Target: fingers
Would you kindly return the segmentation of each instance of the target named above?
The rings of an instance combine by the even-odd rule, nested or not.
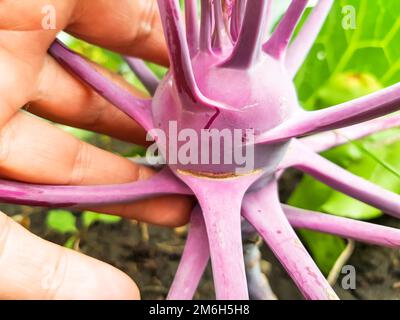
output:
[[[150,178],[154,173],[151,169],[137,165],[126,159],[85,143],[75,138],[63,131],[24,112],[18,112],[3,128],[0,132],[0,175],[6,178],[32,183],[44,184],[79,185],[121,184]],[[111,206],[97,211],[121,215],[125,217],[159,225],[178,226],[186,223],[192,206],[191,198],[177,197],[163,197],[139,202],[132,204]]]
[[[146,141],[146,132],[131,118],[108,102],[65,69],[48,55],[41,73],[36,96],[29,105],[28,111],[42,117],[55,122],[109,135],[115,138],[143,145],[148,144]],[[144,94],[135,89],[120,76],[112,73],[94,64],[91,65],[111,80],[135,95],[144,98]]]
[[[168,65],[168,57],[158,11],[157,0],[121,0],[117,3],[113,0],[70,0],[66,1],[50,0],[2,0],[0,8],[0,28],[3,32],[0,38],[4,35],[6,30],[19,30],[25,35],[33,31],[39,34],[35,42],[43,54],[59,31],[65,29],[69,32],[83,39],[121,53],[140,57],[161,64]],[[48,18],[49,10],[53,11],[53,28],[43,28],[43,22]],[[7,46],[14,46],[11,42]]]
[[[140,295],[137,287],[129,277],[120,271],[104,263],[71,250],[60,247],[35,236],[0,212],[0,299],[125,299],[139,299]]]
[[[59,122],[74,125],[71,118],[75,117],[76,126],[106,133],[125,140],[143,143],[145,132],[130,122],[126,116],[103,101],[96,95],[78,82],[74,84],[70,75],[62,70],[55,72],[56,68],[46,57],[47,48],[54,39],[58,31],[68,26],[73,31],[80,34],[83,38],[125,53],[142,55],[151,60],[167,61],[167,52],[164,47],[164,41],[158,17],[158,9],[155,1],[131,0],[120,0],[116,6],[115,1],[105,0],[95,2],[84,0],[80,1],[32,0],[15,1],[4,0],[0,7],[0,67],[2,74],[0,81],[1,110],[0,127],[19,109],[29,102],[34,100],[33,109],[37,114]],[[42,25],[46,12],[42,9],[49,6],[55,9],[55,29],[45,30]],[[65,120],[61,115],[57,115],[56,110],[64,110],[56,102],[57,95],[70,102],[69,115],[65,114]],[[40,93],[47,92],[47,96],[35,101],[35,91],[38,86]],[[92,102],[85,112],[81,114],[77,110],[83,111],[82,105],[92,98]],[[52,78],[53,84],[41,79]],[[78,89],[76,97],[73,89]],[[118,125],[121,130],[114,130]],[[70,106],[78,101],[76,106]],[[46,88],[49,84],[54,86]],[[64,81],[59,80],[68,78]]]
[[[134,164],[128,160],[80,141],[59,129],[24,112],[18,112],[3,128],[0,133],[0,175],[12,179],[35,183],[70,185],[102,184],[111,181],[122,183],[136,180],[142,176],[147,176],[149,170]]]
[[[117,4],[114,0],[103,0],[99,1],[87,0],[80,0],[77,5],[72,23],[70,23],[66,30],[76,36],[87,41],[127,55],[135,56],[167,66],[169,61],[156,0],[119,0]]]

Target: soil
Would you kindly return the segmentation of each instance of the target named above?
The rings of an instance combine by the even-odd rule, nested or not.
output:
[[[122,270],[135,280],[141,290],[143,299],[165,299],[177,268],[183,248],[186,235],[185,230],[180,229],[176,230],[149,226],[149,239],[143,236],[143,228],[139,225],[130,221],[124,220],[115,225],[95,224],[86,232],[82,232],[80,236],[79,250],[84,253],[108,263]],[[347,264],[352,265],[356,268],[356,290],[346,291],[340,287],[341,278],[339,277],[335,290],[342,299],[355,299],[359,300],[380,299],[400,299],[400,249],[390,249],[362,244],[357,244],[354,253]],[[264,259],[270,263],[268,274],[272,287],[279,299],[302,299],[300,294],[271,252],[264,246],[262,250]],[[36,234],[48,240],[62,245],[66,243],[69,235],[61,235],[47,230],[44,222],[46,215],[46,210],[35,209],[34,213],[30,215],[30,230]],[[200,299],[215,299],[211,271],[208,267],[195,298]],[[400,228],[400,221],[386,217],[376,222],[394,227]],[[1,210],[11,213],[20,213],[22,208],[13,206],[1,206]]]

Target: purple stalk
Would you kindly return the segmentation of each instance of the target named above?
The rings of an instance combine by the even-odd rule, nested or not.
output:
[[[246,12],[240,34],[234,49],[231,55],[224,64],[224,67],[231,68],[247,69],[257,62],[262,52],[262,42],[268,19],[268,9],[271,3],[271,0],[251,0],[246,7]]]
[[[395,217],[400,218],[400,196],[394,193],[384,189],[374,184],[347,171],[322,157],[298,142],[294,142],[298,151],[299,159],[298,164],[294,167],[310,175],[339,191],[377,208]]]
[[[246,219],[242,218],[242,231],[244,246],[244,255],[246,272],[249,294],[251,300],[278,300],[274,293],[265,274],[263,273],[261,265],[262,259],[260,248],[263,243],[255,229]]]
[[[249,243],[244,245],[244,251],[246,271],[247,283],[248,281],[249,295],[251,300],[277,300],[277,298],[273,292],[270,286],[269,282],[267,278],[261,269],[261,260],[260,243]]]
[[[136,201],[159,196],[173,194],[189,195],[193,193],[166,168],[148,180],[145,180],[127,184],[120,185],[98,186],[59,186],[37,185],[1,180],[0,183],[0,201],[6,203],[53,208],[65,208],[99,206],[120,203],[129,203]]]
[[[382,131],[400,126],[400,115],[396,114],[397,115],[372,120],[364,123],[360,124],[337,130],[330,131],[314,135],[300,139],[301,142],[306,145],[315,152],[319,153],[330,149],[347,143],[350,141],[354,141]]]
[[[59,41],[57,39],[49,49],[49,53],[60,63],[66,67],[78,76],[82,80],[90,86],[103,97],[137,122],[144,128],[150,131],[153,127],[150,105],[151,107],[151,100],[145,100],[137,98],[125,89],[115,84],[95,70],[84,58],[70,50]]]
[[[209,245],[205,223],[200,207],[198,205],[193,211],[191,215],[190,227],[184,251],[175,277],[167,298],[169,300],[189,300],[193,299],[199,283],[208,263],[210,255],[209,249]]]
[[[158,79],[154,74],[148,67],[143,60],[137,58],[129,57],[125,57],[125,59],[127,63],[131,69],[136,75],[151,95],[154,96],[156,90],[159,85],[160,81]]]
[[[183,31],[179,8],[177,0],[158,0],[159,7],[165,35],[169,51],[171,66],[178,92],[187,99],[196,102],[198,98],[194,95],[198,90],[194,76],[189,51]]]
[[[263,47],[264,51],[276,59],[280,59],[284,57],[291,38],[300,19],[306,7],[308,0],[293,0],[287,11],[285,15],[274,32],[270,39],[265,43]]]
[[[196,83],[190,58],[189,51],[183,31],[182,23],[180,15],[178,0],[158,0],[163,27],[167,42],[171,64],[171,68],[174,76],[174,81],[176,85],[179,96],[183,104],[189,103],[200,104],[204,107],[214,109],[225,109],[226,107],[205,97],[200,91]]]
[[[284,215],[279,201],[277,187],[277,182],[274,180],[265,188],[255,193],[249,194],[245,199],[243,203],[243,215],[257,230],[280,261],[294,281],[306,299],[321,300],[326,300],[339,299],[308,253],[300,241]]]
[[[197,0],[185,0],[185,9],[186,31],[186,36],[191,57],[192,57],[198,52],[199,48],[199,28],[197,16]]]
[[[290,120],[258,137],[256,140],[257,143],[269,143],[285,141],[291,138],[313,133],[336,129],[349,126],[378,117],[386,115],[398,110],[400,105],[400,83],[361,98],[332,107],[318,111],[306,112],[301,111],[294,115]]]
[[[212,9],[211,0],[204,0],[202,1],[201,2],[201,16],[200,39],[200,51],[207,53],[212,53],[211,46],[212,24],[213,24]]]
[[[304,62],[309,52],[313,46],[318,35],[321,30],[332,7],[334,0],[319,0],[319,2],[313,10],[296,38],[290,46],[287,53],[286,64],[288,70],[290,74],[294,77]]]
[[[231,22],[231,36],[233,41],[236,42],[239,36],[242,27],[244,16],[245,9],[247,4],[247,0],[234,0],[233,7]]]
[[[224,51],[230,50],[232,46],[232,41],[227,31],[226,26],[224,19],[223,7],[222,0],[214,0],[213,4],[214,8],[215,24],[215,28],[213,36],[213,51],[217,53],[224,53]]]
[[[396,248],[400,248],[400,230],[393,228],[383,226],[365,222],[344,218],[300,209],[284,205],[283,206],[284,211],[291,225],[295,228],[301,228],[336,235],[345,238],[352,239],[358,241],[381,246]]]
[[[179,176],[192,189],[199,201],[207,228],[216,294],[218,300],[245,300],[249,298],[245,271],[242,242],[241,227],[241,210],[242,200],[246,191],[254,182],[260,178],[261,172],[235,178],[221,179],[215,179],[195,176],[188,173],[180,173]],[[220,190],[224,190],[224,198],[221,200]]]

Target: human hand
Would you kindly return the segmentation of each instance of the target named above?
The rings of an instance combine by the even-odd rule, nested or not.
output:
[[[133,143],[145,143],[145,131],[127,116],[102,98],[59,65],[47,52],[58,32],[64,30],[84,40],[127,55],[136,56],[162,64],[168,64],[168,58],[158,14],[157,2],[153,0],[121,0],[117,3],[112,0],[0,0],[0,176],[7,179],[40,184],[79,185],[120,184],[148,178],[153,174],[152,170],[135,164],[128,160],[81,141],[36,116],[59,123],[98,132]],[[0,213],[0,298],[15,299],[64,299],[139,298],[137,286],[123,273],[101,262],[46,242],[34,236]],[[171,196],[143,201],[132,204],[112,206],[95,210],[160,225],[175,226],[186,224],[192,204],[189,198]],[[56,15],[56,29],[45,30],[42,26],[44,15],[41,10],[49,4],[54,7]],[[98,70],[134,93],[140,95],[120,78],[96,66]],[[29,113],[20,109],[27,105]]]

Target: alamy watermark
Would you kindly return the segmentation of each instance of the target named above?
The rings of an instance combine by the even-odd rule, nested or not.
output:
[[[356,269],[354,266],[350,265],[346,265],[342,267],[341,273],[343,276],[341,282],[341,287],[345,290],[356,290]]]
[[[354,6],[350,5],[347,5],[342,7],[342,11],[343,17],[342,22],[342,26],[344,30],[355,30],[357,27],[357,14],[356,9]]]
[[[198,131],[189,128],[178,130],[178,123],[175,121],[170,121],[168,127],[168,133],[161,129],[154,129],[150,131],[147,136],[147,141],[156,141],[147,149],[146,158],[147,162],[151,165],[159,165],[163,164],[176,165],[233,165],[236,169],[237,174],[247,173],[254,170],[255,166],[254,148],[255,134],[253,129],[225,129],[221,130],[215,129],[202,129]],[[157,157],[160,151],[165,158]],[[160,150],[163,146],[165,146],[167,150]]]
[[[41,12],[44,16],[41,21],[41,25],[44,30],[56,30],[57,28],[57,17],[56,8],[52,5],[49,4],[42,7]]]

